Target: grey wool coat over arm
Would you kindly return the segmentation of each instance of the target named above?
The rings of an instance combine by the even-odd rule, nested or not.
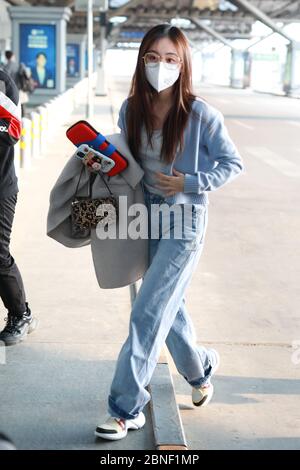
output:
[[[47,219],[47,235],[67,247],[78,248],[90,244],[93,262],[98,283],[101,288],[119,288],[130,284],[143,277],[148,267],[148,240],[144,238],[132,239],[128,235],[127,228],[134,216],[118,217],[116,228],[117,238],[101,239],[97,237],[96,229],[91,229],[91,236],[84,239],[75,239],[71,237],[71,226],[70,222],[71,202],[74,196],[80,173],[83,165],[79,159],[72,156],[62,170],[50,194],[50,201]],[[118,200],[119,196],[127,196],[127,209],[133,204],[145,204],[141,182],[144,172],[134,158],[130,151],[124,135],[120,134],[114,134],[106,137],[128,160],[128,166],[123,172],[106,180],[111,190]],[[109,196],[108,191],[99,175],[97,175],[93,184],[92,193],[93,198]],[[90,173],[85,167],[78,188],[77,196],[88,196],[88,184]],[[119,236],[120,223],[123,232],[127,235],[124,239]]]

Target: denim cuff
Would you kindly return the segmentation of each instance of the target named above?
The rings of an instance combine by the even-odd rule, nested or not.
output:
[[[208,383],[211,378],[213,369],[210,365],[207,371],[206,369],[205,376],[197,380],[193,380],[189,381],[186,377],[184,377],[187,382],[193,387],[199,388],[197,387],[202,387]]]
[[[112,396],[109,396],[108,401],[108,410],[111,416],[124,419],[126,420],[129,419],[135,419],[138,415],[139,414],[134,415],[129,413],[127,413],[116,405],[111,397]]]
[[[200,380],[193,381],[189,381],[185,378],[186,380],[192,387],[199,388],[207,384],[212,376],[212,368],[210,367],[209,371],[205,376],[205,377],[198,379]]]

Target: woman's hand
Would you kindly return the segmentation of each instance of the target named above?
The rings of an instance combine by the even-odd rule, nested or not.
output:
[[[166,197],[174,195],[179,192],[183,192],[184,188],[184,183],[185,175],[182,173],[173,168],[173,172],[174,176],[168,176],[160,172],[155,173],[158,181],[158,185],[160,189],[164,192]]]

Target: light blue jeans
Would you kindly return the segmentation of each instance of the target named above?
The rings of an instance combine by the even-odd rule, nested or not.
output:
[[[183,231],[182,238],[174,238],[174,217],[171,211],[171,218],[169,238],[162,237],[162,217],[159,217],[158,227],[159,231],[159,239],[150,238],[150,229],[154,219],[151,215],[151,205],[165,203],[164,198],[147,191],[143,184],[146,205],[148,210],[149,244],[149,267],[144,276],[143,281],[133,304],[130,319],[129,334],[119,354],[108,400],[108,410],[110,415],[127,419],[134,419],[150,400],[150,395],[146,388],[150,381],[165,341],[178,371],[191,386],[200,386],[206,383],[211,375],[212,365],[209,350],[196,344],[196,336],[192,322],[186,308],[184,294],[199,260],[203,247],[208,218],[208,206],[192,204],[192,223],[188,224],[182,223]]]

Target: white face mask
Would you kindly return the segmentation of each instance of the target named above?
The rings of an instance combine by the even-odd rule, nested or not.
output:
[[[177,80],[180,74],[179,66],[176,65],[174,68],[167,68],[163,62],[158,62],[160,63],[154,65],[146,64],[145,69],[146,77],[149,83],[159,92],[173,85]]]

